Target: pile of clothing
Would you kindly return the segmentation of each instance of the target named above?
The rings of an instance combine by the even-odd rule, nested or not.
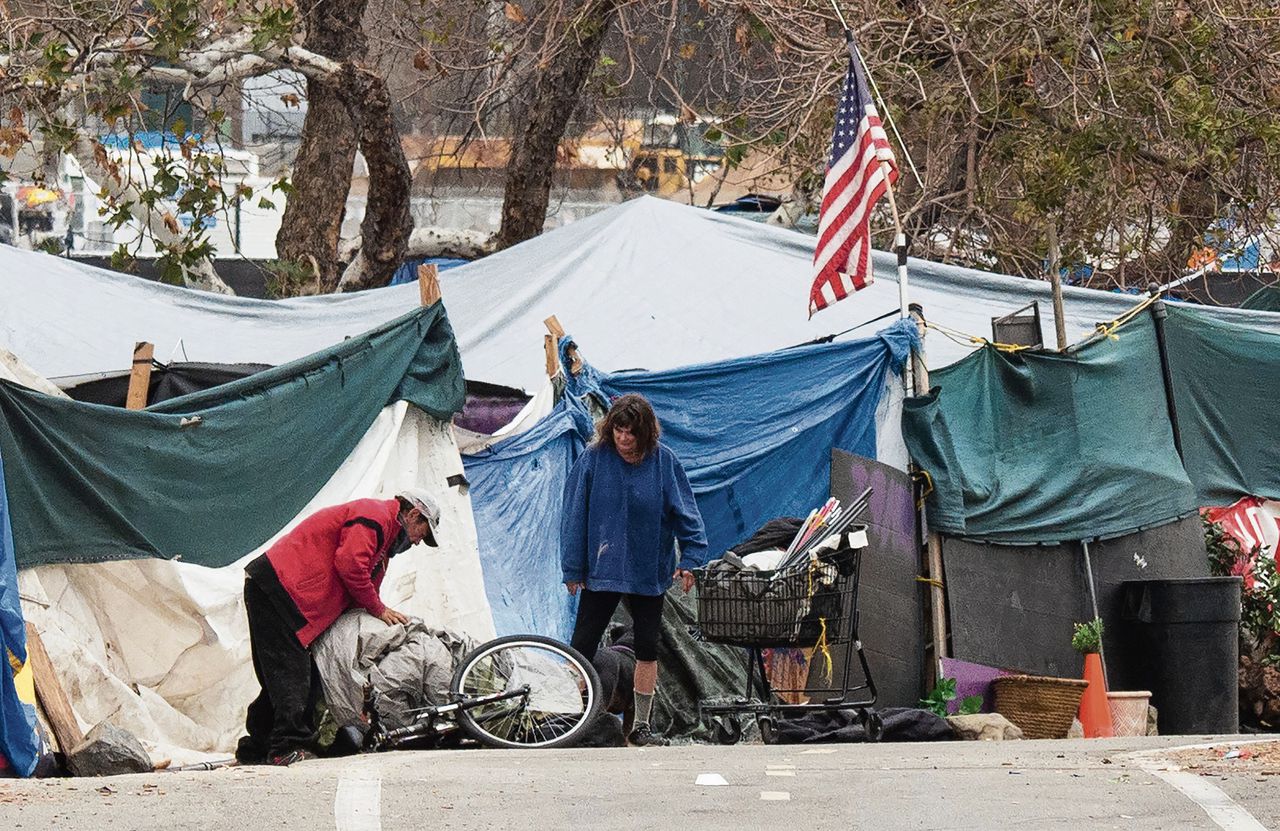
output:
[[[457,665],[479,644],[472,638],[446,629],[434,629],[415,619],[406,624],[388,625],[361,610],[351,610],[338,619],[313,645],[313,655],[320,675],[329,712],[339,727],[352,726],[363,728],[363,708],[366,684],[371,684],[378,697],[378,713],[387,728],[393,729],[410,725],[415,709],[449,703],[451,681]]]

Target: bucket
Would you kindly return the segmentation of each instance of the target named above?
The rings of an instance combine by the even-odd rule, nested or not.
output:
[[[1114,691],[1106,693],[1115,736],[1120,737],[1138,737],[1145,736],[1147,732],[1149,701],[1152,694],[1148,691]]]

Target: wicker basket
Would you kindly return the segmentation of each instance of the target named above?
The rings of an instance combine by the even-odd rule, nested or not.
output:
[[[1085,680],[1023,675],[1011,675],[994,678],[995,710],[1021,728],[1026,739],[1056,739],[1065,738],[1078,711],[1081,699],[1087,684]]]
[[[1152,694],[1148,691],[1115,691],[1107,693],[1109,707],[1114,728],[1114,732],[1117,737],[1134,737],[1145,736],[1147,731],[1149,701]]]

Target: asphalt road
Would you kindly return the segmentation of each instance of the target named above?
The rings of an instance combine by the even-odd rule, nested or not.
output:
[[[96,780],[0,781],[0,825],[6,828],[221,829],[295,828],[376,831],[383,829],[671,829],[675,831],[770,829],[1231,829],[1280,828],[1280,779],[1256,766],[1218,769],[1211,775],[1172,771],[1166,759],[1170,748],[1215,741],[1207,736],[1131,740],[798,746],[687,747],[556,751],[428,751],[302,762],[290,768],[230,768],[204,772],[166,772]],[[723,780],[723,785],[697,784],[700,776]]]

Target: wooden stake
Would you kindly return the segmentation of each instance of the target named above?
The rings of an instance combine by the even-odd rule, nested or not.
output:
[[[32,670],[37,697],[62,752],[69,753],[83,741],[84,737],[68,698],[59,680],[55,669],[38,633],[32,624],[28,623],[26,627],[28,659]]]
[[[564,330],[556,316],[552,315],[543,321],[554,341],[553,349],[565,334]],[[577,351],[576,347],[571,346],[567,352],[570,359],[569,373],[576,376],[581,371],[583,362]],[[551,372],[551,364],[548,360],[548,371]]]
[[[417,274],[420,290],[421,306],[430,306],[442,299],[438,278],[438,267],[434,264],[424,264],[417,266]]]
[[[126,409],[137,410],[144,409],[147,405],[154,350],[153,344],[146,342],[138,342],[135,346],[127,395]]]
[[[544,347],[546,363],[546,373],[549,378],[553,378],[559,371],[559,363],[556,345],[556,339],[551,333],[544,335]]]

